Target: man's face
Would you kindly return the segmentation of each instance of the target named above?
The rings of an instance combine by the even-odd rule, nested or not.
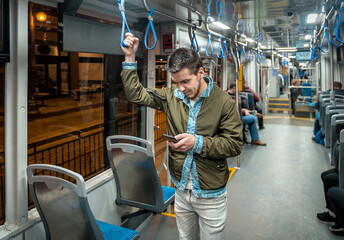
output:
[[[192,100],[196,100],[199,96],[200,95],[201,81],[202,80],[204,75],[204,71],[203,68],[200,68],[197,74],[198,75],[191,74],[189,69],[185,68],[180,71],[176,73],[171,73],[171,77],[172,81],[176,84],[179,91],[184,93],[186,97]]]

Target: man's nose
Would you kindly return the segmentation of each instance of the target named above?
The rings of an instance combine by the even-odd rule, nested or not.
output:
[[[178,84],[177,86],[179,91],[182,92],[186,89],[185,88],[182,84]]]

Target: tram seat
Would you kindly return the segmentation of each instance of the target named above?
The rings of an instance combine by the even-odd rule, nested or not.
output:
[[[323,99],[321,106],[319,109],[320,115],[319,124],[323,129],[323,127],[325,123],[325,114],[326,106],[329,105],[340,105],[344,104],[344,95],[343,98],[342,98],[338,96],[338,97],[335,98],[335,101],[332,101],[328,98]]]
[[[327,105],[329,106],[326,106],[325,115],[324,134],[325,132],[325,147],[329,148],[330,146],[330,135],[331,121],[331,117],[335,114],[339,114],[344,113],[344,105],[340,106],[340,105],[335,106],[331,105]]]
[[[94,240],[134,239],[138,239],[139,235],[136,231],[96,220],[89,206],[83,177],[76,173],[67,169],[57,166],[45,164],[34,164],[27,167],[27,173],[30,191],[33,201],[42,220],[45,230],[47,240],[54,239],[63,239],[74,240],[85,239]],[[44,174],[54,172],[54,176],[50,174],[45,176]]]
[[[253,95],[252,91],[248,90],[244,90],[245,94],[246,92],[248,97],[248,102],[249,108],[247,109],[251,110],[255,110],[254,99],[254,93]]]
[[[296,101],[295,104],[295,117],[305,117],[309,118],[310,116],[310,111],[309,102],[307,101]]]
[[[332,166],[334,162],[334,153],[333,155],[335,144],[339,137],[337,137],[342,129],[344,129],[344,114],[336,114],[331,117],[331,123],[330,142],[330,162]]]
[[[162,213],[174,201],[175,189],[171,187],[161,186],[160,179],[156,170],[154,162],[154,158],[152,144],[148,141],[144,139],[136,137],[123,135],[115,135],[107,137],[106,141],[109,160],[114,176],[116,183],[117,194],[116,203],[120,205],[127,205],[135,207],[155,213]]]
[[[339,162],[338,166],[339,180],[339,186],[340,188],[344,188],[344,129],[340,131],[340,135],[339,140],[340,144],[339,155]]]
[[[242,108],[250,109],[248,95],[249,94],[240,92],[239,95],[240,100],[241,98],[241,104]]]

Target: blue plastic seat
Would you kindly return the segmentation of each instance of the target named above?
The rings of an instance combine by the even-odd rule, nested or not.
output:
[[[126,205],[133,206],[138,208],[156,213],[161,213],[174,201],[175,189],[171,187],[161,186],[160,179],[155,168],[152,144],[147,140],[131,136],[121,135],[114,135],[106,138],[109,161],[115,178],[117,194],[116,203]]]
[[[86,193],[84,180],[82,176],[76,173],[64,168],[52,165],[44,164],[35,164],[27,167],[27,173],[30,192],[34,203],[43,223],[47,240],[58,240],[62,239],[75,240],[108,240],[123,239],[127,240],[139,238],[138,232],[96,220],[89,206]],[[50,172],[54,172],[54,177]]]

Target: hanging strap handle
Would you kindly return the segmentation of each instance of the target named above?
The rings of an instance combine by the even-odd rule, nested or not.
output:
[[[222,1],[218,0],[216,2],[216,12],[218,16],[218,21],[221,21],[222,5]]]
[[[219,45],[217,50],[217,54],[218,58],[222,58],[224,53],[223,54],[223,50],[221,42],[222,36],[220,36],[219,39]]]
[[[225,50],[226,52],[226,57],[223,53],[223,58],[227,58],[229,54],[227,45],[226,44],[227,40],[226,36],[224,39],[224,43],[222,47],[224,53]]]
[[[343,45],[343,43],[341,43],[338,45],[334,42],[333,37],[335,36],[335,32],[337,21],[339,21],[339,16],[337,11],[337,7],[336,9],[334,2],[333,5],[333,6],[336,12],[336,14],[335,18],[331,32],[331,39],[330,37],[332,45],[338,48],[339,47]]]
[[[124,1],[125,0],[117,0],[119,9],[122,17],[122,23],[121,40],[121,45],[124,47],[129,47],[123,42],[125,33],[125,28],[126,28],[128,33],[130,33],[130,30],[126,20],[125,14]]]
[[[209,2],[208,4],[208,0],[206,0],[207,7],[208,17],[211,17],[211,12],[210,14],[211,10],[210,8],[212,1],[213,0],[209,0]]]
[[[246,60],[246,56],[245,47],[246,46],[242,45],[242,49],[241,56],[240,55],[241,61],[242,61]]]
[[[213,47],[211,41],[211,32],[209,32],[208,35],[208,39],[206,47],[206,55],[209,57],[213,55]],[[210,45],[211,50],[211,54],[208,54],[208,49]]]
[[[324,34],[322,38],[322,40],[320,46],[320,50],[324,53],[325,53],[329,52],[331,48],[330,43],[327,32],[327,25],[326,27],[324,23],[323,27],[324,29]],[[323,49],[323,45],[325,37],[326,37],[327,42],[328,46],[328,48],[325,52]]]
[[[193,30],[193,36],[191,41],[191,45],[190,47],[192,50],[195,43],[196,48],[196,52],[199,52],[199,48],[196,36],[196,29],[197,29],[196,25],[194,25]]]
[[[147,29],[145,35],[144,41],[145,47],[149,50],[151,50],[155,48],[157,43],[157,38],[153,23],[153,18],[152,16],[154,12],[154,10],[151,6],[151,11],[147,11],[148,15],[148,24]],[[148,48],[147,41],[149,30],[149,29],[152,29],[152,32],[154,36],[154,45],[150,48],[149,46]]]

